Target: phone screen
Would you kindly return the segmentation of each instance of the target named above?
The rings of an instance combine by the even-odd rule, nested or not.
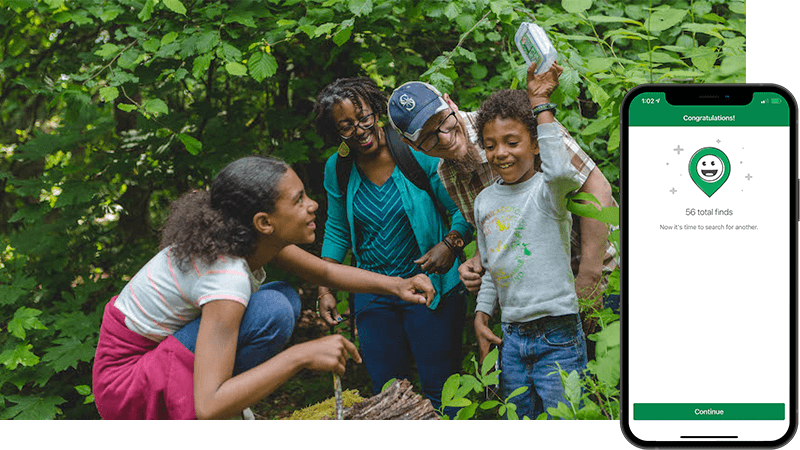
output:
[[[680,86],[666,87],[641,86],[627,96],[623,106],[622,223],[623,427],[629,437],[644,443],[701,444],[777,442],[790,437],[796,422],[795,410],[796,270],[796,112],[793,98],[780,87],[747,85],[719,87],[705,95],[696,89],[683,96]]]

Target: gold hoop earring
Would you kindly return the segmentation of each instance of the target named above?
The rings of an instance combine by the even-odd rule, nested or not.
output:
[[[339,146],[337,150],[338,154],[342,157],[344,158],[348,156],[350,151],[350,150],[346,143],[343,141]]]

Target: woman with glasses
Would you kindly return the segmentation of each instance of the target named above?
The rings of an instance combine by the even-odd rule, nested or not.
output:
[[[442,384],[452,374],[459,370],[461,362],[461,340],[465,308],[465,289],[458,276],[457,247],[473,232],[443,187],[437,173],[438,159],[416,152],[411,152],[428,177],[433,191],[452,217],[452,225],[448,227],[437,212],[430,196],[407,179],[396,165],[388,146],[387,131],[380,120],[387,112],[387,98],[370,78],[345,78],[331,83],[321,91],[314,107],[314,119],[317,132],[329,145],[339,143],[339,151],[330,157],[325,168],[324,184],[328,197],[328,213],[322,250],[323,259],[340,263],[350,249],[358,267],[385,275],[406,276],[423,272],[428,273],[437,292],[431,306],[405,304],[396,297],[377,294],[356,294],[350,309],[355,316],[361,351],[376,395],[391,378],[410,378],[412,357],[415,362],[424,394],[440,409]],[[327,286],[319,286],[319,314],[331,326],[342,319],[336,308],[336,299]],[[346,186],[339,186],[337,164],[352,165]]]

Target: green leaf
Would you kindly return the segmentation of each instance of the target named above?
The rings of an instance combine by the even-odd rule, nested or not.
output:
[[[151,53],[155,52],[159,49],[160,45],[160,41],[156,38],[152,38],[142,42],[142,48],[147,52]]]
[[[608,151],[612,151],[619,148],[620,140],[620,127],[617,125],[612,128],[612,130],[609,135],[608,142]]]
[[[228,73],[235,76],[243,76],[247,74],[247,67],[239,62],[230,62],[226,63],[225,68]]]
[[[611,16],[593,15],[586,18],[592,22],[601,23],[628,23],[638,25],[643,25],[639,22],[625,17],[617,16]]]
[[[17,309],[12,320],[8,324],[8,331],[14,336],[20,339],[26,339],[26,330],[35,329],[47,329],[37,317],[43,313],[39,309],[28,308],[23,306]]]
[[[720,30],[724,28],[717,24],[712,24],[706,23],[702,24],[694,23],[689,23],[687,24],[683,24],[681,28],[694,33],[701,33],[716,37],[720,39],[724,39],[721,33],[720,35]]]
[[[511,399],[522,394],[528,390],[528,386],[521,386],[513,391],[506,399],[506,403],[507,402]]]
[[[348,0],[348,7],[350,12],[357,16],[361,16],[370,14],[373,8],[373,4],[372,0]]]
[[[163,0],[163,4],[169,9],[179,14],[185,15],[187,11],[183,3],[179,0]]]
[[[277,60],[271,55],[264,52],[256,52],[248,59],[248,66],[251,77],[259,82],[274,75],[277,72],[278,66]]]
[[[728,4],[729,9],[733,12],[737,14],[746,15],[745,2],[733,1]]]
[[[592,6],[592,0],[562,0],[562,7],[568,12],[573,14],[577,14],[587,10]]]
[[[78,385],[80,386],[75,386],[76,391],[81,395],[86,396],[91,394],[91,387],[87,385]]]
[[[455,2],[450,2],[447,6],[444,11],[444,15],[451,21],[460,15],[461,11],[459,5]]]
[[[606,104],[610,97],[597,83],[592,82],[588,82],[588,89],[590,94],[593,101],[597,103],[602,107]]]
[[[239,23],[247,27],[254,28],[257,26],[254,20],[254,13],[251,11],[247,11],[239,10],[231,13],[224,18],[224,23]]]
[[[155,0],[146,0],[146,1],[140,12],[137,17],[143,22],[144,22],[150,19],[155,5]]]
[[[580,376],[576,370],[573,370],[566,378],[564,385],[565,392],[564,394],[566,398],[572,405],[577,406],[580,402],[581,395],[581,391]]]
[[[99,90],[100,95],[103,97],[103,102],[113,102],[118,96],[118,89],[115,87],[104,87]]]
[[[192,74],[195,79],[201,79],[205,74],[208,70],[212,59],[214,58],[213,52],[194,58],[193,63]]]
[[[63,371],[70,367],[77,368],[79,362],[90,362],[94,356],[96,343],[91,341],[87,342],[83,342],[73,337],[68,338],[61,338],[53,342],[58,346],[53,346],[48,348],[42,359],[49,366],[58,373]]]
[[[223,42],[219,48],[218,53],[223,59],[235,61],[240,61],[242,57],[242,52],[236,47],[227,43]]]
[[[590,121],[589,125],[582,130],[580,134],[588,136],[596,134],[601,132],[605,130],[608,126],[617,121],[617,118],[613,117],[607,117],[603,118],[597,119]]]
[[[485,78],[488,74],[488,70],[485,66],[481,64],[476,63],[471,65],[470,65],[469,69],[471,76],[477,80],[481,80]]]
[[[8,370],[15,370],[18,365],[21,365],[27,367],[33,366],[39,363],[40,359],[29,350],[33,347],[32,344],[20,343],[12,350],[7,350],[0,354],[0,361]]]
[[[127,112],[131,112],[137,108],[135,105],[123,103],[119,103],[117,106],[120,110]]]
[[[30,396],[9,396],[5,398],[16,405],[8,408],[0,414],[0,420],[16,419],[17,420],[53,420],[61,411],[57,406],[67,402],[63,398],[56,396],[50,396],[42,398]]]
[[[459,410],[456,416],[456,420],[467,420],[473,417],[476,411],[478,404],[476,403],[471,403],[471,404]]]
[[[482,364],[481,371],[481,376],[486,376],[490,370],[494,369],[496,363],[498,359],[499,352],[497,348],[493,348],[487,355],[484,360]]]
[[[161,42],[161,46],[163,46],[172,43],[177,38],[179,34],[176,32],[170,32],[168,33],[162,37]]]
[[[144,102],[143,106],[145,111],[152,114],[167,114],[169,111],[167,104],[163,100],[159,99],[151,99]]]
[[[338,24],[330,22],[322,25],[317,26],[314,31],[314,37],[316,37],[330,33]]]
[[[202,149],[202,143],[196,139],[184,133],[182,133],[177,136],[185,146],[187,151],[191,154],[197,156]]]
[[[108,59],[112,55],[118,51],[122,47],[112,44],[106,43],[101,46],[100,50],[95,51],[94,54],[99,56],[104,59]]]
[[[466,407],[472,405],[472,401],[466,398],[454,398],[445,400],[443,396],[442,401],[442,405],[445,407]]]
[[[744,72],[746,65],[746,60],[745,55],[741,54],[741,55],[726,56],[722,61],[720,66],[722,75],[727,76],[732,75],[736,73],[740,73],[744,74]]]
[[[565,67],[564,70],[559,78],[559,89],[566,98],[577,98],[580,93],[579,78],[578,72],[574,69]]]
[[[452,400],[454,396],[458,389],[460,375],[456,373],[450,376],[445,382],[442,389],[441,400],[443,404]]]
[[[491,409],[501,404],[499,401],[492,400],[488,400],[481,403],[480,406],[481,409],[486,410]]]
[[[219,33],[213,30],[209,30],[199,35],[196,42],[196,49],[198,53],[204,54],[210,52],[219,42]]]
[[[385,383],[384,384],[381,389],[381,392],[383,392],[387,390],[396,380],[396,378],[392,378]]]
[[[655,10],[645,21],[643,25],[651,34],[657,34],[678,24],[688,12],[687,10],[675,9],[667,6],[663,8]]]
[[[602,72],[606,71],[614,64],[615,60],[612,58],[602,57],[604,58],[591,57],[586,60],[586,67],[589,73]]]
[[[710,71],[715,64],[717,59],[717,53],[712,49],[706,49],[698,53],[693,54],[690,58],[693,66],[699,70],[706,72]]]

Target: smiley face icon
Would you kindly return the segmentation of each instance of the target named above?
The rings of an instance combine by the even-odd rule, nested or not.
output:
[[[713,154],[707,154],[698,160],[696,168],[698,174],[705,182],[714,182],[720,179],[723,175],[725,171],[725,166],[720,158]]]
[[[689,167],[689,173],[692,180],[709,198],[723,185],[730,175],[730,163],[726,154],[719,149],[712,147],[705,147],[694,153],[690,160]]]

